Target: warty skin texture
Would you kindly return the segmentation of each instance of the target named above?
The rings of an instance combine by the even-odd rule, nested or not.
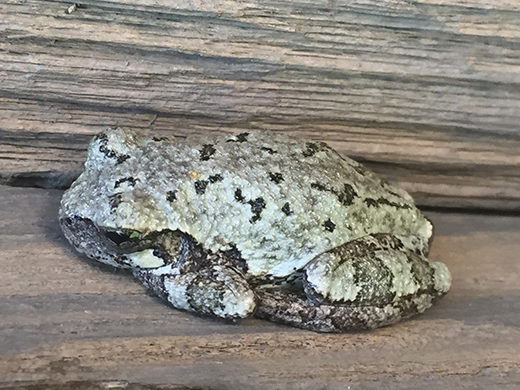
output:
[[[433,226],[420,212],[407,192],[379,179],[375,174],[356,162],[339,154],[324,144],[267,132],[255,132],[183,142],[145,137],[124,129],[109,129],[93,138],[83,173],[63,196],[60,209],[60,222],[66,237],[79,252],[113,266],[132,269],[136,278],[175,307],[207,315],[231,319],[253,315],[313,330],[335,332],[386,325],[426,310],[433,301],[447,292],[451,281],[449,271],[442,263],[429,262],[426,257]]]

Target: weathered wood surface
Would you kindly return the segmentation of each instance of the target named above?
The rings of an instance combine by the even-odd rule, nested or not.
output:
[[[66,186],[81,168],[88,136],[106,127],[118,125],[183,137],[192,133],[240,131],[255,128],[283,131],[322,140],[364,162],[386,177],[400,182],[423,205],[520,210],[520,6],[517,0],[441,0],[275,1],[269,0],[231,1],[85,0],[71,13],[66,12],[71,3],[53,0],[5,0],[0,3],[0,180],[5,183],[59,187]]]
[[[182,137],[209,132],[238,132],[253,128],[281,131],[323,140],[410,190],[421,205],[520,211],[520,6],[516,0],[318,1],[240,1],[85,0],[69,14],[70,3],[60,1],[8,0],[0,2],[0,184],[64,188],[80,172],[89,136],[111,125]],[[0,186],[0,388],[115,388],[139,388],[276,389],[520,388],[520,263],[520,217],[429,212],[437,227],[431,257],[446,262],[454,276],[452,292],[428,313],[413,320],[373,332],[338,335],[316,334],[252,319],[233,325],[201,318],[171,309],[145,292],[129,275],[91,264],[79,258],[64,241],[55,221],[60,190]]]
[[[518,389],[520,385],[520,264],[518,260],[520,217],[439,213],[427,213],[435,224],[437,233],[431,253],[431,259],[445,261],[453,273],[453,290],[426,314],[406,322],[371,332],[334,335],[312,333],[253,319],[234,325],[198,317],[172,309],[150,296],[127,274],[96,266],[78,257],[65,242],[56,223],[56,212],[62,191],[0,186],[0,364],[0,387],[20,388],[31,384],[47,388],[72,381],[83,388],[106,388],[110,385],[133,383],[134,390],[155,384],[208,389],[416,389],[425,388]]]

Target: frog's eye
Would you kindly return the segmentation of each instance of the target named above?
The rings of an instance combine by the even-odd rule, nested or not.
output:
[[[119,245],[123,243],[134,239],[139,237],[139,232],[135,231],[129,234],[119,231],[107,231],[104,233],[106,237],[117,245]]]

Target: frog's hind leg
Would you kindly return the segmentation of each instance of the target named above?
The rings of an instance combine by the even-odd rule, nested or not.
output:
[[[259,300],[257,316],[311,330],[326,332],[339,332],[360,329],[370,329],[391,324],[422,312],[431,306],[434,301],[448,291],[450,284],[450,274],[444,264],[427,260],[423,253],[424,244],[415,236],[400,237],[388,234],[372,234],[350,242],[320,255],[311,261],[305,268],[303,284],[305,294],[288,293],[282,290],[258,289],[257,294]]]
[[[181,266],[171,264],[153,269],[140,269],[134,271],[134,276],[157,295],[171,303],[174,307],[194,312],[203,315],[233,320],[251,315],[256,306],[256,297],[243,276],[238,270],[216,259],[207,259],[203,264],[188,258]],[[211,255],[217,257],[220,255]]]
[[[402,302],[401,307],[396,308],[391,305],[380,306],[349,306],[318,304],[313,304],[303,297],[293,293],[287,293],[280,290],[266,290],[256,290],[258,301],[258,307],[255,315],[260,318],[318,332],[341,332],[376,328],[394,323],[415,313],[415,303],[410,301]]]

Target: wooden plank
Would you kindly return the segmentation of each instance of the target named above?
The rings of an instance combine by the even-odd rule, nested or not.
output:
[[[193,2],[144,0],[120,1],[85,0],[71,13],[65,12],[71,4],[55,0],[8,0],[0,3],[0,180],[4,183],[65,187],[80,170],[88,136],[114,125],[182,137],[195,133],[243,131],[252,128],[280,131],[327,141],[338,150],[360,160],[413,193],[420,205],[520,210],[520,10],[516,0],[485,1],[425,0],[410,2],[364,0],[321,3],[309,0],[228,2],[220,1]]]
[[[0,186],[0,265],[2,272],[0,291],[0,387],[61,389],[72,386],[87,389],[131,385],[133,389],[152,388],[147,386],[170,384],[169,388],[254,389],[278,388],[289,389],[339,389],[352,388],[377,389],[428,388],[517,389],[520,385],[520,291],[517,278],[520,272],[518,232],[520,228],[520,217],[430,212],[429,216],[437,228],[430,258],[444,261],[453,273],[453,290],[427,313],[412,320],[374,331],[337,335],[317,334],[253,319],[231,324],[201,318],[170,308],[148,294],[127,274],[94,265],[78,257],[66,244],[57,227],[56,214],[61,191]]]

